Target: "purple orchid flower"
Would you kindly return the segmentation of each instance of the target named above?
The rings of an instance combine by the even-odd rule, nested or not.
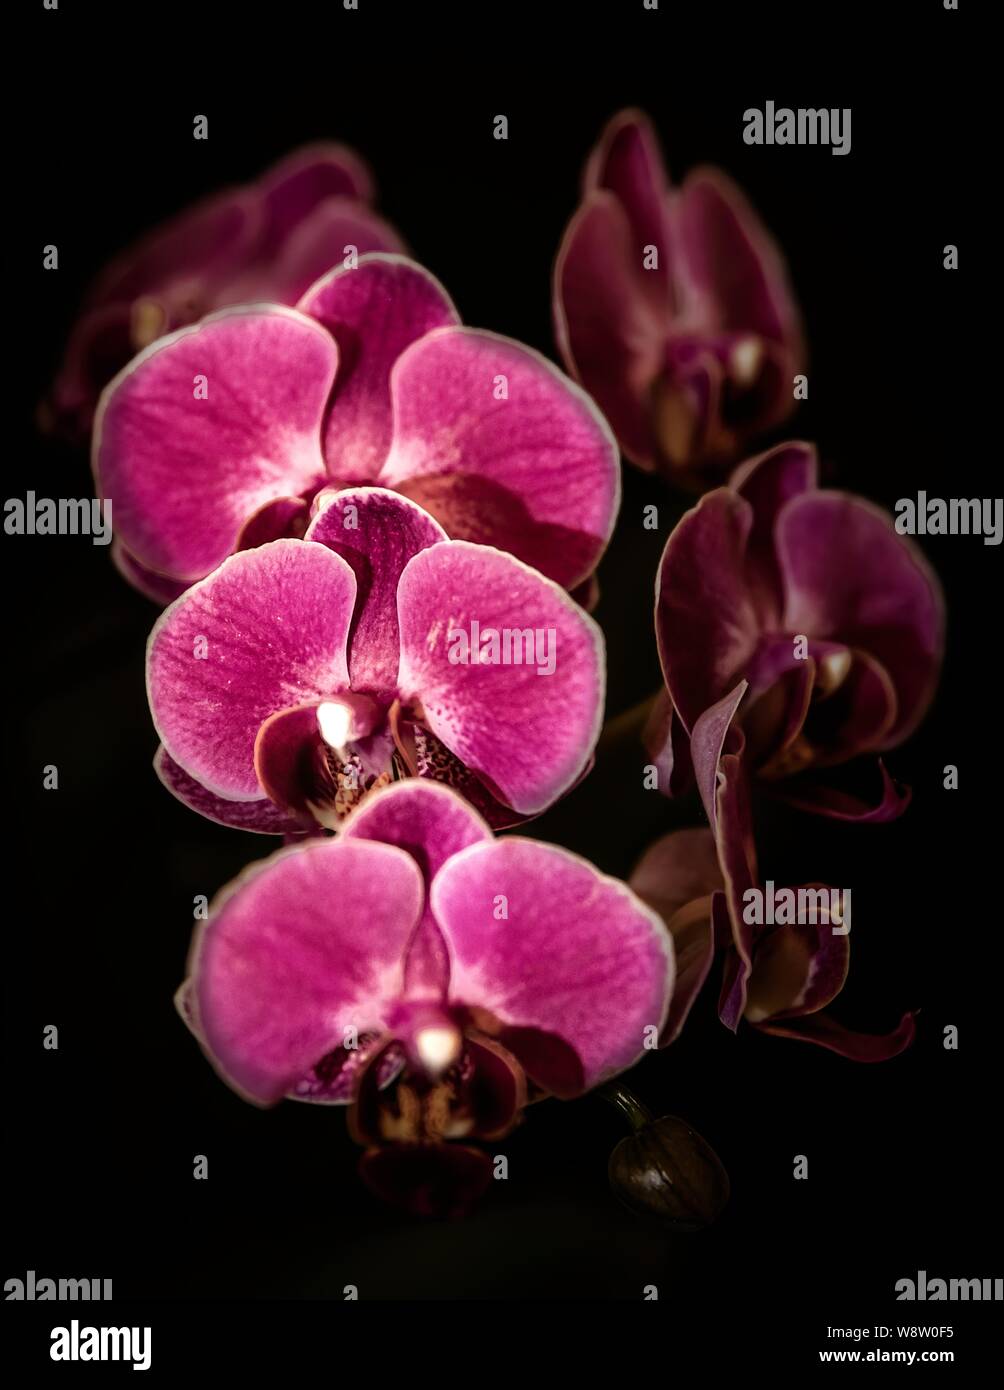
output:
[[[370,484],[399,491],[437,517],[451,537],[505,548],[570,590],[588,582],[611,533],[620,498],[616,446],[605,422],[585,394],[538,354],[506,338],[461,326],[444,288],[419,266],[399,256],[364,256],[355,269],[336,269],[309,289],[296,310],[267,305],[223,311],[150,346],[110,385],[102,399],[95,428],[94,464],[98,493],[113,499],[120,568],[131,581],[164,602],[213,570],[229,554],[280,536],[303,535],[313,501],[322,490]]]
[[[833,916],[831,890],[819,884],[802,885],[815,909],[805,922],[751,924],[747,917],[752,890],[762,895],[752,829],[743,733],[732,722],[744,690],[740,686],[700,723],[694,738],[695,772],[711,827],[675,831],[655,842],[643,855],[629,881],[634,891],[662,917],[674,941],[677,975],[673,1001],[659,1044],[665,1047],[679,1035],[719,951],[723,964],[718,1016],[734,1032],[742,1019],[762,1032],[812,1042],[853,1060],[876,1063],[905,1051],[915,1037],[915,1013],[907,1012],[890,1034],[872,1035],[850,1030],[825,1012],[845,984],[849,966],[850,918]]]
[[[166,333],[196,321],[210,311],[232,304],[265,300],[293,305],[319,276],[354,247],[357,253],[404,250],[399,234],[372,210],[373,184],[368,169],[354,152],[333,143],[304,147],[281,161],[253,184],[214,195],[165,224],[107,266],[89,292],[43,415],[72,439],[87,436],[101,389],[135,354]]]
[[[288,848],[253,866],[219,895],[194,942],[178,1008],[225,1081],[247,1099],[267,1107],[285,1098],[350,1106],[350,1130],[366,1150],[360,1169],[377,1194],[425,1214],[453,1214],[482,1192],[492,1178],[492,1156],[476,1145],[509,1133],[529,1095],[573,1098],[633,1064],[666,1016],[674,975],[672,944],[659,918],[623,885],[562,849],[514,836],[499,842],[462,797],[435,783],[406,782],[381,791],[348,817],[339,838]]]
[[[656,135],[644,114],[629,109],[611,119],[586,165],[582,203],[565,232],[554,270],[554,311],[557,339],[567,368],[593,396],[610,421],[627,458],[647,471],[660,471],[680,482],[700,484],[700,471],[733,463],[747,441],[782,421],[794,408],[793,376],[802,370],[804,351],[799,317],[780,252],[737,187],[718,169],[693,170],[678,191],[670,190]]]
[[[817,488],[816,452],[806,443],[784,444],[738,468],[727,485],[708,493],[680,520],[667,541],[656,584],[656,630],[667,691],[648,729],[649,750],[662,770],[664,788],[675,794],[688,783],[692,739],[702,718],[722,718],[712,709],[739,685],[747,762],[773,791],[802,808],[839,819],[876,821],[894,818],[906,808],[910,794],[891,780],[878,754],[901,744],[920,722],[933,697],[942,661],[944,617],[940,585],[916,546],[895,531],[891,518],[861,498]],[[872,772],[875,787],[855,785],[833,770],[856,759],[853,769]]]
[[[147,664],[149,704],[163,744],[156,766],[167,787],[193,809],[224,824],[265,833],[294,834],[336,825],[367,791],[408,774],[447,781],[461,789],[495,825],[512,824],[542,811],[584,775],[601,726],[605,680],[604,648],[599,628],[562,588],[503,551],[447,538],[439,524],[415,503],[381,488],[357,488],[334,494],[312,522],[305,539],[281,539],[233,556],[164,611],[150,636]]]

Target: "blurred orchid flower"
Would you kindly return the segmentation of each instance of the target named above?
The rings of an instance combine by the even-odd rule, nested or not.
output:
[[[518,837],[495,842],[486,824],[458,795],[436,784],[407,782],[383,790],[350,816],[337,840],[307,842],[254,865],[220,894],[194,941],[178,1007],[220,1074],[240,1094],[262,1106],[287,1098],[348,1105],[350,1130],[366,1150],[360,1167],[365,1180],[380,1196],[423,1214],[457,1214],[489,1185],[493,1167],[492,1154],[477,1145],[506,1136],[530,1096],[574,1097],[633,1064],[666,1015],[673,984],[673,948],[660,920],[625,887],[564,850]]]
[[[696,780],[712,827],[675,831],[655,842],[642,857],[629,881],[634,891],[661,915],[673,939],[677,963],[677,979],[671,1009],[660,1040],[663,1047],[677,1038],[719,952],[723,963],[718,1015],[733,1032],[742,1019],[762,1032],[812,1042],[853,1060],[873,1062],[896,1056],[912,1043],[915,1013],[907,1012],[888,1035],[863,1034],[844,1027],[825,1011],[845,986],[849,965],[850,922],[846,895],[815,884],[800,889],[811,906],[803,921],[771,922],[754,905],[764,900],[753,838],[742,734],[732,723],[742,691],[730,693],[694,733]],[[834,898],[845,905],[834,913]]]
[[[699,721],[738,718],[746,737],[746,762],[778,795],[807,810],[846,820],[887,820],[905,810],[910,793],[893,782],[877,755],[902,743],[920,722],[933,697],[942,661],[944,617],[940,585],[914,543],[896,532],[891,518],[862,498],[818,488],[815,450],[805,443],[785,444],[740,466],[727,485],[706,494],[678,523],[666,543],[656,584],[656,630],[666,690],[648,728],[648,747],[661,770],[663,786],[674,794],[687,784]],[[846,772],[871,771],[874,786],[861,788],[833,770],[857,760]],[[718,705],[734,693],[735,710]]]
[[[319,276],[349,253],[404,250],[399,234],[372,210],[373,184],[368,169],[353,151],[335,144],[317,144],[292,153],[248,186],[221,191],[188,209],[121,254],[101,273],[89,292],[43,414],[66,435],[82,438],[88,433],[101,389],[137,352],[162,335],[193,322],[213,310],[236,303],[264,300],[293,305]]]
[[[675,481],[701,484],[701,472],[733,463],[747,441],[782,421],[794,407],[793,376],[801,371],[805,354],[798,312],[779,250],[739,190],[721,171],[703,167],[690,173],[679,190],[670,189],[655,133],[644,114],[627,109],[609,121],[585,168],[582,203],[565,232],[554,270],[554,310],[557,339],[568,370],[585,386],[609,419],[626,457],[645,470],[662,472]]]

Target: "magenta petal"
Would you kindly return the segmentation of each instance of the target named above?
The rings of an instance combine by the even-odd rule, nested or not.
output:
[[[352,687],[358,691],[392,692],[397,686],[400,643],[396,595],[401,574],[408,562],[422,550],[446,539],[446,533],[432,517],[407,499],[380,488],[357,488],[336,493],[323,507],[309,527],[306,538],[331,548],[351,566],[357,583],[357,598],[352,628],[349,663]]]
[[[733,686],[757,647],[759,627],[745,571],[745,553],[752,523],[752,507],[728,488],[720,488],[704,496],[697,506],[683,516],[667,540],[656,581],[656,623],[660,657],[669,693],[687,728],[692,731],[697,719],[707,708],[722,698]]]
[[[515,837],[473,846],[450,858],[432,882],[431,904],[449,945],[452,963],[450,993],[455,1003],[486,1009],[501,1023],[515,1029],[539,1029],[574,1049],[581,1065],[580,1091],[630,1066],[664,1024],[673,987],[674,969],[671,941],[660,919],[622,883],[599,874],[591,865],[561,849]]]
[[[315,209],[291,234],[277,257],[252,271],[249,280],[261,287],[247,298],[265,297],[289,304],[296,304],[320,278],[336,267],[344,266],[350,254],[359,257],[380,252],[402,253],[404,249],[400,236],[390,224],[366,207],[344,198],[330,198]]]
[[[775,243],[739,189],[719,170],[699,169],[687,176],[677,203],[678,261],[690,294],[700,306],[707,321],[723,331],[752,331],[767,339],[790,346],[795,357],[801,356],[801,330],[797,308],[789,285],[786,268]]]
[[[647,295],[662,315],[667,316],[673,311],[672,277],[673,251],[670,238],[669,192],[663,160],[656,135],[648,118],[636,109],[621,112],[609,122],[587,165],[584,182],[587,192],[593,188],[608,189],[616,198],[628,218],[632,236],[632,262]],[[658,252],[658,269],[650,271],[643,269],[647,248],[654,246]]]
[[[113,501],[116,530],[132,555],[144,566],[180,580],[200,579],[232,551],[246,517],[272,499],[309,490],[324,478],[324,467],[320,452],[320,421],[335,372],[337,350],[329,335],[304,315],[279,307],[225,310],[158,342],[132,362],[105,390],[95,426],[94,465],[99,494]]]
[[[345,820],[340,829],[341,838],[359,838],[391,844],[407,851],[415,860],[429,884],[446,860],[471,844],[492,840],[491,830],[460,795],[439,783],[410,779],[393,784],[367,799]]]
[[[339,344],[339,371],[324,430],[324,451],[330,477],[348,483],[376,482],[392,440],[391,370],[405,348],[434,329],[458,323],[458,315],[445,290],[434,277],[417,264],[397,255],[364,256],[355,269],[336,268],[309,288],[297,306],[325,326]]]
[[[647,469],[653,469],[660,452],[652,421],[652,391],[663,367],[667,326],[645,292],[641,258],[636,261],[632,233],[625,211],[609,192],[594,192],[578,209],[565,233],[554,268],[554,304],[555,334],[565,365],[599,404],[629,459]]]
[[[218,796],[245,801],[261,799],[261,790],[254,769],[254,742],[263,721],[280,709],[319,700],[348,687],[347,643],[356,587],[351,568],[328,548],[305,541],[281,540],[230,557],[209,577],[186,592],[159,619],[150,636],[147,657],[147,686],[154,722],[169,754],[191,775]]]
[[[707,815],[713,827],[717,826],[717,791],[719,767],[730,729],[737,710],[748,688],[746,681],[741,681],[734,689],[703,713],[694,725],[690,748],[696,783]]]
[[[871,764],[875,775],[870,779],[873,785],[870,795],[864,796],[857,785],[850,789],[834,781],[835,773],[829,769],[824,778],[810,773],[786,780],[773,788],[778,796],[799,809],[834,819],[859,823],[881,823],[897,819],[908,807],[912,794],[910,788],[892,778],[881,759],[861,760]],[[852,771],[857,774],[857,765]]]
[[[660,1046],[666,1046],[678,1037],[710,970],[714,955],[711,894],[723,886],[714,837],[709,830],[694,828],[673,832],[656,841],[644,854],[629,879],[630,888],[661,916],[673,940],[676,964],[676,978],[669,1013],[660,1040]]]
[[[875,656],[891,677],[897,696],[897,719],[883,740],[883,748],[897,745],[916,727],[931,700],[938,677],[943,649],[943,601],[939,583],[914,543],[895,532],[891,518],[865,501],[838,492],[808,493],[789,502],[779,516],[776,530],[778,555],[786,592],[785,629],[818,638],[836,640]]]
[[[854,1061],[875,1062],[887,1060],[903,1052],[913,1041],[915,1034],[915,1011],[904,1014],[896,1028],[886,1035],[870,1035],[847,1029],[821,1012],[779,1023],[768,1022],[757,1025],[761,1031],[780,1036],[814,1043]]]
[[[341,838],[357,836],[395,845],[412,855],[422,872],[427,887],[444,862],[470,844],[491,840],[491,830],[461,796],[439,783],[410,779],[393,784],[367,800],[342,823]],[[409,997],[441,997],[450,976],[448,955],[441,933],[427,903],[423,919],[409,947],[405,970],[405,986]]]
[[[199,814],[222,825],[255,833],[278,835],[295,835],[304,833],[305,827],[300,820],[288,815],[267,798],[251,801],[231,801],[214,795],[188,774],[160,746],[154,760],[154,768],[163,785],[182,803]]]
[[[265,225],[260,251],[262,257],[273,257],[289,236],[327,200],[337,198],[367,202],[373,195],[372,179],[366,166],[352,150],[334,143],[318,143],[299,149],[275,165],[256,182],[255,191],[259,196]]]
[[[400,693],[408,700],[421,702],[424,723],[463,764],[486,779],[500,799],[525,815],[541,812],[575,783],[590,759],[601,725],[605,680],[604,651],[600,629],[559,587],[503,552],[462,542],[447,542],[422,551],[404,569],[398,594],[401,641]],[[498,648],[493,665],[490,638],[494,631]],[[531,653],[522,639],[527,636],[534,645]],[[506,665],[506,654],[517,659]]]
[[[537,353],[510,340],[474,329],[445,328],[426,335],[401,354],[390,378],[394,410],[394,442],[377,482],[405,492],[435,514],[452,536],[498,546],[518,556],[568,588],[580,583],[594,568],[610,536],[619,503],[620,477],[616,446],[605,421],[585,393]]]
[[[814,447],[801,441],[781,445],[742,464],[731,475],[728,484],[752,506],[753,520],[747,551],[747,571],[750,583],[757,587],[761,620],[765,626],[776,628],[781,619],[784,603],[784,589],[775,549],[775,529],[778,517],[785,504],[794,498],[815,489],[818,476],[818,460]]]
[[[148,598],[162,606],[171,603],[189,587],[187,583],[168,578],[144,567],[129,553],[118,538],[114,538],[111,547],[111,557],[115,566],[125,579]]]
[[[193,951],[192,969],[200,1027],[207,1049],[226,1079],[248,1097],[266,1105],[280,1099],[323,1058],[353,1035],[381,1032],[400,989],[402,953],[422,908],[423,884],[412,858],[394,847],[359,841],[325,840],[282,852],[248,870],[218,898]]]

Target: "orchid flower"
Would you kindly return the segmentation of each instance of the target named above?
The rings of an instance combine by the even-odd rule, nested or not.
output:
[[[125,251],[101,273],[91,290],[72,334],[45,412],[70,437],[86,436],[101,389],[135,354],[157,338],[225,305],[265,299],[292,305],[317,278],[351,249],[358,253],[404,250],[397,232],[371,210],[373,187],[370,173],[356,154],[340,145],[319,144],[292,153],[250,185],[221,192],[192,207]]]
[[[783,420],[794,407],[794,375],[801,371],[804,355],[799,317],[781,255],[743,195],[722,172],[708,168],[692,171],[678,191],[670,189],[655,133],[643,113],[628,110],[611,119],[585,168],[582,203],[565,232],[554,271],[554,310],[557,340],[568,370],[587,388],[609,419],[626,457],[641,467],[693,485],[703,470],[733,463],[747,441]]]
[[[98,493],[113,500],[119,567],[144,591],[165,602],[211,571],[232,553],[280,536],[302,536],[320,493],[363,484],[392,489],[416,501],[439,520],[450,536],[504,548],[570,590],[589,581],[614,525],[620,486],[616,447],[603,418],[583,392],[535,352],[498,335],[462,327],[444,288],[417,264],[397,256],[373,255],[326,275],[306,292],[296,309],[266,304],[223,311],[152,344],[111,383],[102,399],[95,428],[94,465]]]
[[[662,916],[673,939],[677,962],[677,980],[671,1010],[660,1040],[664,1047],[677,1038],[719,952],[723,967],[718,1016],[734,1032],[742,1019],[762,1032],[814,1043],[853,1060],[875,1062],[895,1056],[911,1044],[915,1033],[914,1012],[905,1013],[891,1033],[877,1036],[849,1030],[826,1011],[845,985],[849,967],[850,920],[832,915],[832,894],[820,884],[804,885],[817,909],[806,922],[751,924],[751,897],[763,894],[753,838],[742,731],[732,723],[744,691],[740,685],[702,718],[693,739],[695,778],[712,827],[675,831],[650,845],[629,880],[633,890]]]
[[[233,556],[164,611],[149,638],[147,680],[152,715],[163,743],[156,766],[167,787],[192,808],[224,824],[267,833],[293,834],[336,825],[367,791],[409,774],[446,781],[463,790],[495,825],[512,824],[542,811],[571,787],[588,768],[602,718],[606,667],[601,631],[566,592],[507,553],[447,537],[437,522],[414,503],[385,489],[359,488],[335,494],[315,517],[304,539],[281,539]]]
[[[362,1175],[377,1193],[426,1214],[456,1211],[485,1189],[492,1177],[492,1156],[476,1142],[495,1142],[513,1129],[529,1094],[573,1098],[633,1064],[665,1018],[673,984],[673,947],[660,919],[625,887],[565,850],[515,836],[496,842],[486,824],[461,797],[441,785],[411,781],[386,788],[352,813],[337,840],[309,841],[252,866],[218,896],[194,941],[178,1007],[223,1079],[248,1100],[267,1107],[285,1098],[348,1106],[351,1133],[365,1147]]]
[[[901,744],[918,725],[933,697],[943,653],[943,602],[939,583],[914,543],[896,532],[891,518],[861,498],[818,488],[815,451],[808,444],[784,444],[738,468],[727,485],[708,493],[678,523],[666,543],[656,584],[656,631],[667,691],[648,730],[649,750],[663,774],[663,787],[674,793],[686,785],[690,767],[689,743],[700,718],[742,682],[740,721],[746,735],[746,761],[773,790],[801,808],[840,819],[886,821],[904,810],[910,793],[892,781],[878,755]],[[871,773],[875,787],[845,786],[833,770],[854,760]]]

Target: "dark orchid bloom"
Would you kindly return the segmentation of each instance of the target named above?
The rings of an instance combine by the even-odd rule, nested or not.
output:
[[[56,425],[75,438],[87,435],[101,389],[132,357],[162,335],[197,320],[213,310],[237,303],[265,300],[293,305],[319,276],[349,253],[404,250],[397,232],[371,210],[374,187],[368,170],[355,153],[336,144],[305,147],[284,159],[251,185],[221,192],[192,207],[120,255],[101,274],[90,291],[72,335],[46,411]]]
[[[794,407],[793,375],[801,371],[804,354],[799,317],[780,252],[739,190],[722,172],[707,167],[691,172],[678,191],[670,188],[655,134],[643,113],[628,110],[611,119],[585,167],[582,202],[565,233],[554,272],[554,309],[557,339],[567,367],[596,400],[611,423],[625,456],[641,467],[692,485],[702,469],[733,463],[747,441],[783,420]]]
[[[223,311],[152,345],[122,372],[103,395],[95,427],[94,462],[98,493],[113,500],[120,566],[128,579],[165,602],[233,553],[281,536],[302,535],[318,492],[366,484],[396,490],[434,514],[452,537],[504,548],[570,590],[590,578],[611,532],[620,500],[616,445],[604,420],[584,393],[535,352],[503,337],[462,327],[443,287],[419,266],[401,257],[377,255],[321,278],[294,309],[263,305]]]
[[[746,737],[745,759],[771,788],[799,807],[844,820],[887,820],[904,810],[910,794],[892,781],[877,755],[902,743],[920,722],[934,694],[943,651],[943,603],[939,583],[914,544],[894,530],[892,519],[860,497],[818,489],[815,451],[806,443],[783,445],[739,467],[727,485],[706,494],[679,522],[667,541],[656,584],[656,629],[667,694],[649,730],[649,746],[672,793],[687,784],[689,745],[701,718],[741,682],[746,682],[739,718]],[[864,755],[878,789],[841,785],[832,770]]]
[[[514,823],[540,812],[567,791],[587,769],[602,720],[606,666],[601,631],[563,589],[511,556],[488,546],[449,540],[437,522],[414,503],[387,490],[361,487],[333,495],[312,521],[305,539],[281,539],[231,557],[162,613],[149,639],[147,681],[152,714],[163,744],[157,763],[161,778],[179,799],[210,818],[243,829],[290,834],[337,825],[351,806],[372,789],[409,774],[455,784],[496,825]]]
[[[456,1213],[485,1189],[493,1174],[492,1153],[476,1146],[509,1133],[530,1094],[572,1098],[632,1065],[665,1018],[673,983],[673,947],[659,918],[625,887],[562,849],[517,837],[495,842],[488,827],[461,797],[437,784],[406,782],[381,791],[350,816],[337,840],[309,841],[254,865],[220,895],[195,939],[178,1007],[223,1078],[244,1097],[265,1107],[286,1098],[351,1106],[348,1123],[363,1146],[362,1175],[378,1194],[424,1214]]]
[[[659,1042],[665,1047],[678,1036],[711,968],[716,951],[721,953],[723,973],[718,1012],[723,1023],[735,1032],[741,1019],[763,1032],[812,1042],[854,1060],[876,1062],[898,1055],[913,1041],[915,1014],[906,1012],[891,1033],[879,1036],[852,1031],[824,1012],[845,985],[849,966],[850,916],[845,893],[814,884],[786,892],[794,903],[800,893],[809,907],[791,921],[766,921],[774,912],[755,911],[757,898],[762,905],[767,891],[760,882],[752,831],[742,733],[732,722],[745,690],[740,686],[710,711],[693,737],[696,780],[712,827],[673,832],[651,845],[629,880],[633,890],[662,916],[674,941],[677,976],[671,1011]]]

